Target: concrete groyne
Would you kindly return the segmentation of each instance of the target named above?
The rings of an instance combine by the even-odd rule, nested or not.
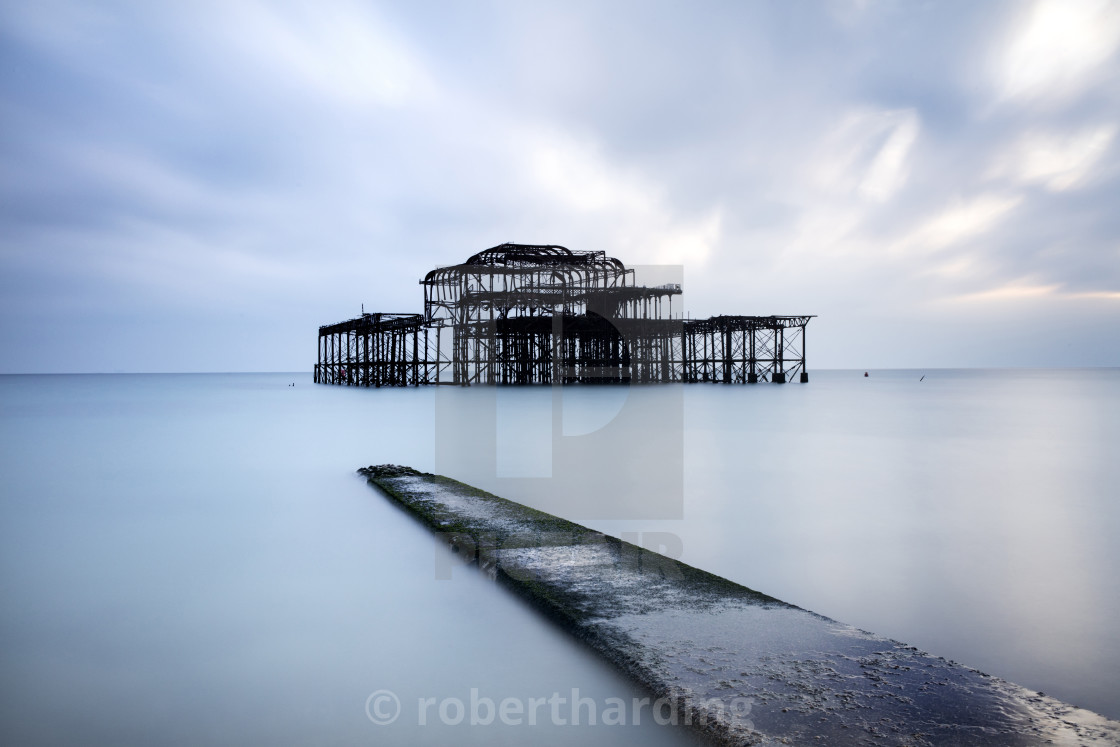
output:
[[[680,722],[690,724],[721,744],[806,743],[901,745],[951,745],[1120,744],[1120,723],[900,643],[839,623],[706,572],[560,518],[517,504],[448,478],[384,464],[359,470],[371,483],[434,531],[468,562],[474,562],[499,583],[525,598],[627,673],[674,710]]]

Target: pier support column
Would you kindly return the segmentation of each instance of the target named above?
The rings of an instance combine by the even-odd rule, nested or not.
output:
[[[730,328],[724,330],[723,339],[723,383],[731,383],[732,379],[732,349],[731,332]]]

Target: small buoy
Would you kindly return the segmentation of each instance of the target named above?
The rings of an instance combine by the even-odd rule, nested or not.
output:
[[[869,373],[865,371],[864,376],[865,377],[869,377]]]

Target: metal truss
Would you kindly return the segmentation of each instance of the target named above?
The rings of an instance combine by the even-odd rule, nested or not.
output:
[[[682,293],[680,284],[638,286],[633,271],[603,252],[575,252],[564,247],[504,244],[474,255],[462,264],[434,269],[424,277],[424,314],[363,313],[359,318],[320,327],[318,357],[313,373],[316,383],[374,387],[443,384],[652,383],[663,382],[784,383],[796,376],[806,383],[805,328],[812,316],[720,316],[702,320],[672,318],[672,297]]]

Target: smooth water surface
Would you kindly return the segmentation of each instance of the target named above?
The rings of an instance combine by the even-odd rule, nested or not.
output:
[[[1120,485],[1120,370],[921,371],[816,372],[807,386],[730,387],[693,385],[686,389],[685,513],[682,521],[657,523],[660,530],[679,533],[687,562],[830,617],[896,639],[1115,718],[1120,717]],[[591,522],[612,533],[651,526],[648,522]]]
[[[3,469],[0,526],[0,739],[4,744],[571,744],[692,744],[690,733],[653,723],[648,708],[639,724],[588,726],[590,705],[584,705],[576,727],[568,709],[537,708],[535,726],[511,709],[535,699],[589,697],[601,714],[616,697],[628,703],[646,696],[594,654],[472,569],[458,568],[450,581],[435,580],[447,552],[427,531],[353,473],[372,461],[431,466],[432,392],[424,390],[359,391],[315,386],[293,375],[194,375],[190,376],[0,376]],[[367,698],[377,690],[391,690],[402,706],[396,722],[376,726],[366,715]],[[506,726],[486,709],[512,698]],[[421,726],[420,698],[435,699]],[[472,688],[478,723],[470,725]]]
[[[639,726],[450,726],[432,710],[427,726],[418,725],[418,698],[469,700],[471,688],[495,701],[566,695],[575,687],[598,702],[643,695],[586,650],[479,575],[457,568],[450,582],[434,579],[441,550],[428,533],[352,473],[360,465],[391,462],[435,470],[436,391],[429,389],[365,390],[311,385],[306,375],[0,376],[0,589],[0,727],[7,743],[105,742],[332,743],[681,743],[688,735],[644,721]],[[578,438],[601,427],[629,404],[665,402],[684,408],[681,517],[674,520],[571,518],[609,531],[675,535],[686,561],[811,610],[912,644],[1110,716],[1120,718],[1120,580],[1120,512],[1114,499],[1120,471],[1120,371],[1028,371],[814,372],[810,385],[566,388],[558,410],[547,386],[499,396],[495,464],[501,474],[547,482],[557,467],[539,452],[549,433]],[[655,469],[633,445],[620,443],[582,465],[590,474]],[[366,718],[366,698],[378,689],[392,689],[404,705],[396,723],[379,727]],[[506,490],[506,497],[534,503],[543,492]],[[478,391],[444,389],[439,397],[478,397]],[[551,431],[539,421],[558,414],[565,422]],[[469,423],[453,439],[471,438]]]

